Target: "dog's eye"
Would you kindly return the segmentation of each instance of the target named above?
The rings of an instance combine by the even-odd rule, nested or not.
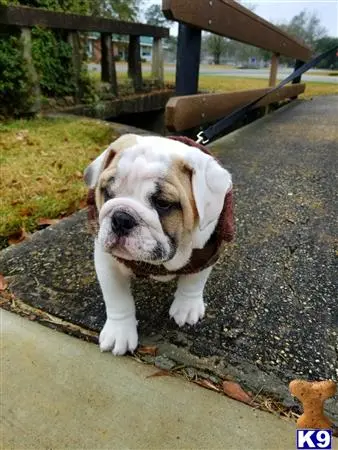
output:
[[[102,187],[102,191],[104,198],[104,200],[105,202],[114,197],[114,195],[112,191],[112,185],[114,181],[114,177],[111,177],[107,182],[106,186],[104,187]]]
[[[104,203],[105,202],[106,202],[111,198],[108,190],[106,186],[105,188],[103,188]]]
[[[114,195],[109,186],[105,186],[107,187],[102,188],[103,198],[104,196],[104,202],[106,202],[114,197]]]
[[[173,203],[167,200],[159,198],[154,198],[153,201],[154,205],[156,209],[161,211],[165,211],[169,209],[173,206]]]

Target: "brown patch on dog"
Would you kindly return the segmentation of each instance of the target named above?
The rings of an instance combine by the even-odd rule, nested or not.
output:
[[[180,238],[184,232],[190,232],[197,225],[198,215],[193,195],[191,181],[192,173],[183,160],[176,160],[173,163],[162,185],[161,184],[162,197],[171,201],[176,201],[180,203],[182,209],[174,209],[160,219],[164,232],[171,236],[176,236],[180,241]]]

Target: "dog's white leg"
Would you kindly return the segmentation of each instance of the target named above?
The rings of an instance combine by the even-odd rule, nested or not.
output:
[[[179,277],[174,300],[170,308],[169,313],[170,317],[174,318],[177,325],[182,326],[185,324],[193,325],[197,323],[199,319],[203,318],[205,311],[205,307],[203,299],[203,290],[213,267],[208,268],[195,274],[187,275],[183,275]]]
[[[131,281],[131,277],[129,273],[122,270],[112,256],[103,251],[103,250],[96,240],[94,256],[96,270],[106,307],[106,313],[107,317],[106,322],[100,334],[99,340],[101,352],[111,350],[114,355],[121,355],[129,351],[133,352],[136,348],[138,343],[137,327],[137,323],[135,315],[135,306],[130,287]]]

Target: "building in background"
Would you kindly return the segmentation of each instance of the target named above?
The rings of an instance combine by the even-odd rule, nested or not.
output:
[[[112,55],[116,61],[127,61],[128,54],[129,36],[120,35],[116,35],[112,34]],[[101,58],[101,42],[99,33],[91,33],[87,35],[87,57],[90,62],[99,63]],[[151,62],[152,58],[152,54],[153,38],[146,36],[140,36],[140,50],[141,60],[144,62]],[[168,47],[164,41],[163,45],[164,55]]]

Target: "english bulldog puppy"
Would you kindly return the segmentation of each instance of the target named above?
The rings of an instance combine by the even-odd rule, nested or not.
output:
[[[224,242],[231,241],[233,234],[232,201],[232,181],[230,173],[219,164],[205,148],[186,138],[168,138],[128,134],[117,139],[85,169],[84,179],[89,188],[88,204],[91,221],[96,227],[94,258],[96,270],[106,308],[106,322],[100,334],[99,341],[101,351],[111,351],[115,356],[136,350],[138,343],[137,322],[135,312],[135,306],[131,291],[131,279],[134,275],[165,281],[178,277],[177,288],[169,313],[180,328],[185,324],[193,325],[203,318],[205,311],[203,292],[207,280]]]

